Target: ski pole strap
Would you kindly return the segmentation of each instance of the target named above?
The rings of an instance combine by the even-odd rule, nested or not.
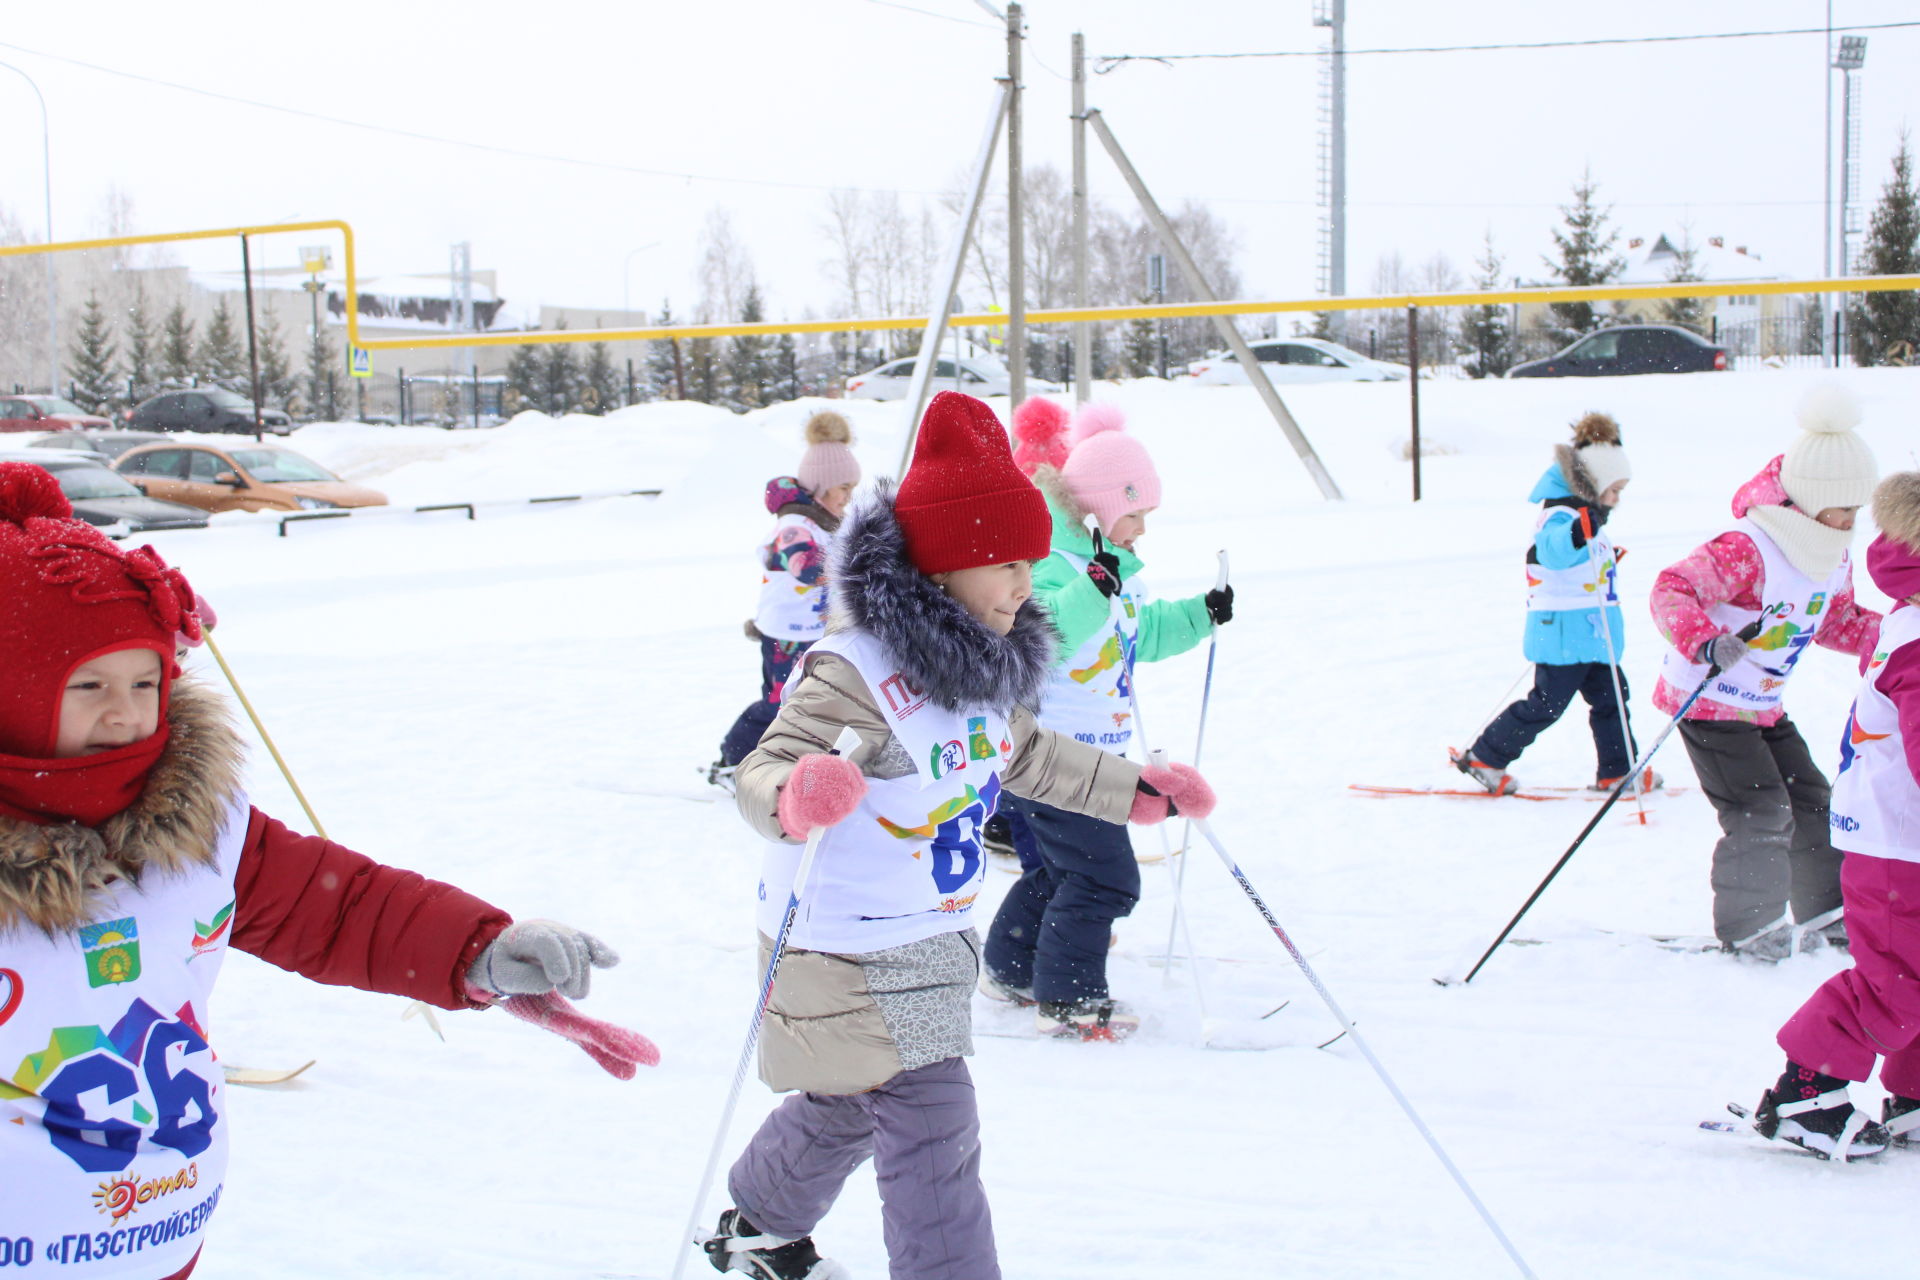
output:
[[[469,983],[467,996],[503,1009],[512,1016],[560,1036],[577,1045],[610,1074],[625,1081],[635,1077],[638,1065],[655,1066],[661,1061],[658,1047],[642,1034],[583,1014],[556,991],[538,995],[515,995],[501,999]]]

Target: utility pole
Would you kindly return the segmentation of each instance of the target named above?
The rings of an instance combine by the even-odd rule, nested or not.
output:
[[[1346,294],[1346,159],[1344,24],[1346,0],[1316,0],[1314,26],[1329,28],[1329,44],[1321,59],[1320,92],[1319,193],[1322,210],[1320,229],[1320,287],[1323,294],[1335,298]],[[1337,338],[1344,335],[1345,312],[1333,313]]]
[[[1832,74],[1834,55],[1832,36],[1832,0],[1826,0],[1826,31],[1822,57],[1825,99],[1825,111],[1823,135],[1824,155],[1823,198],[1823,279],[1833,279],[1832,260],[1833,237],[1832,198],[1833,181],[1832,170]],[[1816,294],[1819,319],[1819,327],[1823,349],[1826,343],[1826,293]],[[1835,350],[1833,363],[1838,366],[1838,354]]]
[[[1080,309],[1088,306],[1088,255],[1089,239],[1086,149],[1084,36],[1077,31],[1072,38],[1072,206],[1074,253],[1074,305]],[[1075,405],[1085,404],[1090,396],[1091,363],[1090,326],[1085,322],[1076,322],[1073,327],[1074,368],[1073,373]]]
[[[1009,169],[1008,198],[1009,295],[1007,337],[1011,403],[1016,407],[1025,399],[1026,347],[1024,316],[1024,209],[1023,191],[1021,46],[1022,36],[1022,5],[1009,3],[1006,14],[1007,27],[1009,98],[1007,121]]]

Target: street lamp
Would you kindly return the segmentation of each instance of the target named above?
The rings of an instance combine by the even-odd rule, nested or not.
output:
[[[631,316],[629,277],[631,262],[636,255],[659,246],[662,242],[656,241],[631,250],[627,253],[623,266],[623,318]]]
[[[1867,42],[1865,36],[1842,36],[1831,66],[1843,74],[1842,161],[1838,269],[1840,276],[1851,274],[1849,243],[1851,234],[1860,230],[1857,204],[1859,196],[1859,135],[1862,114],[1859,101],[1859,82],[1855,74],[1863,66]],[[1836,331],[1842,327],[1845,308],[1841,307],[1836,316]],[[1841,353],[1836,340],[1835,365],[1839,363]]]
[[[50,252],[45,255],[48,316],[48,391],[50,395],[58,395],[59,354],[58,350],[57,297],[53,256]],[[0,67],[14,71],[22,76],[33,90],[39,103],[42,120],[43,150],[43,177],[47,244],[51,246],[53,239],[51,208],[50,150],[48,138],[48,117],[44,97],[36,83],[28,73],[14,65],[0,62]]]

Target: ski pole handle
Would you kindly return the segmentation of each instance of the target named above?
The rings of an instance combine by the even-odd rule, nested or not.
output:
[[[1218,564],[1218,571],[1214,590],[1224,590],[1228,584],[1229,571],[1227,551],[1223,549],[1217,552]]]

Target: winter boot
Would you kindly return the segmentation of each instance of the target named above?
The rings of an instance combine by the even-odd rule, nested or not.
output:
[[[755,1280],[848,1280],[848,1273],[838,1263],[820,1258],[810,1236],[790,1240],[761,1233],[739,1210],[730,1208],[722,1214],[714,1232],[699,1243],[716,1272],[740,1272]]]
[[[1010,821],[1005,813],[994,813],[983,825],[981,839],[986,853],[993,856],[1017,861],[1018,855],[1012,840]]]
[[[1776,963],[1797,953],[1799,941],[1798,927],[1794,925],[1784,916],[1746,937],[1735,941],[1723,943],[1723,950],[1744,959],[1756,960],[1768,963]]]
[[[1088,1041],[1116,1041],[1126,1038],[1139,1028],[1140,1017],[1107,995],[1066,1002],[1039,1002],[1036,1011],[1036,1027],[1042,1035],[1060,1038],[1077,1038]]]
[[[1892,1095],[1883,1100],[1882,1126],[1886,1129],[1891,1146],[1908,1147],[1915,1144],[1909,1135],[1915,1130],[1920,1128],[1920,1099]]]
[[[1449,748],[1449,756],[1455,768],[1481,785],[1492,795],[1499,796],[1517,793],[1520,788],[1519,782],[1501,768],[1489,765],[1475,759],[1466,751]]]
[[[1626,790],[1625,794],[1643,794],[1664,788],[1664,778],[1650,768],[1646,768],[1640,775]],[[1598,778],[1589,790],[1601,793],[1610,793],[1621,780],[1620,774],[1615,776]]]
[[[1018,1007],[1032,1007],[1036,1003],[1031,986],[1016,986],[997,977],[989,971],[983,969],[979,984],[979,990],[990,999],[1010,1003]]]
[[[1753,1117],[1755,1129],[1764,1137],[1796,1145],[1822,1159],[1848,1161],[1883,1155],[1889,1143],[1888,1131],[1851,1105],[1848,1095],[1848,1082],[1790,1062],[1774,1087],[1764,1093]]]
[[[1829,947],[1847,950],[1849,943],[1843,916],[1843,908],[1836,908],[1795,925],[1799,932],[1798,949],[1802,952],[1809,952]]]

